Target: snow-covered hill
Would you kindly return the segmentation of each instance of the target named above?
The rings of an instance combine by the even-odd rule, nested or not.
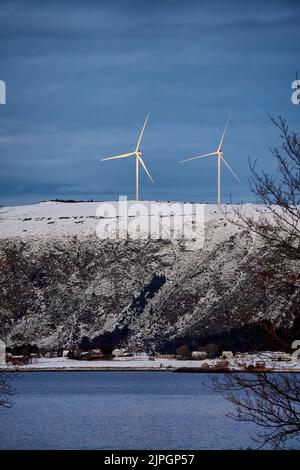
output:
[[[171,350],[184,343],[193,348],[212,342],[233,349],[263,348],[284,331],[293,333],[294,321],[297,314],[298,292],[288,292],[267,274],[274,261],[256,237],[228,221],[227,216],[234,213],[231,206],[204,205],[204,245],[171,239],[99,239],[95,233],[99,219],[98,203],[70,203],[46,202],[29,206],[0,208],[0,337],[10,344],[34,343],[46,348],[65,347],[78,343],[83,336],[87,336],[97,344],[106,341],[118,346],[124,344],[137,348],[151,348]],[[257,215],[262,209],[249,204],[243,210]],[[108,217],[108,221],[112,228],[115,222],[114,217]],[[193,224],[188,216],[185,224]],[[149,200],[145,206],[153,204]],[[175,219],[182,220],[178,214]]]

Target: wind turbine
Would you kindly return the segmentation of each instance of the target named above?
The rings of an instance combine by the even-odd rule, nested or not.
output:
[[[223,156],[223,152],[222,147],[225,135],[228,125],[230,119],[230,115],[229,115],[218,147],[216,151],[198,156],[190,158],[180,161],[180,163],[181,163],[202,158],[209,156],[215,156],[215,154],[218,158],[218,205],[220,205],[221,191],[221,161],[223,161],[237,181],[240,183],[240,180],[226,161]]]
[[[149,113],[146,118],[141,132],[139,136],[135,150],[132,152],[118,155],[101,159],[101,161],[130,157],[135,155],[136,169],[136,201],[140,200],[139,199],[139,164],[141,164],[143,168],[152,182],[153,184],[154,182],[142,158],[142,153],[140,149],[140,145],[143,135],[149,116]]]

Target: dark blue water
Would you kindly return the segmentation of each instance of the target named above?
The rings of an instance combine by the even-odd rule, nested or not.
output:
[[[15,405],[10,409],[0,409],[0,449],[229,449],[255,447],[255,443],[250,439],[255,433],[254,425],[237,423],[224,415],[233,408],[223,396],[207,388],[208,376],[203,374],[182,374],[158,372],[37,372],[21,374],[13,381],[17,394],[14,398]]]

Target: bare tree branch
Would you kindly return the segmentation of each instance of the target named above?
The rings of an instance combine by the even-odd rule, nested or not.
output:
[[[260,174],[257,170],[257,161],[249,161],[251,176],[249,183],[251,189],[261,206],[255,215],[249,215],[243,209],[243,205],[235,208],[235,217],[230,221],[259,235],[264,242],[281,257],[291,260],[300,260],[300,136],[294,131],[290,131],[286,122],[283,118],[279,117],[278,121],[271,119],[275,126],[280,130],[281,146],[270,149],[276,161],[277,171],[276,175],[270,175],[263,170]]]
[[[215,391],[225,393],[226,398],[235,406],[235,411],[226,414],[238,422],[251,422],[256,424],[263,431],[259,431],[254,439],[262,447],[268,444],[275,448],[283,447],[292,439],[300,442],[300,377],[294,373],[256,372],[258,373],[237,373],[225,374],[222,378],[214,376],[210,380]]]

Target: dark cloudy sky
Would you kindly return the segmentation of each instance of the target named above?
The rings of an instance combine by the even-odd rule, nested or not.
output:
[[[300,129],[300,107],[291,103],[291,83],[300,67],[300,1],[277,0],[226,1],[216,0],[98,0],[78,1],[0,0],[0,78],[7,84],[7,105],[0,105],[0,204],[18,204],[52,198],[80,198],[111,199],[123,194],[134,195],[134,161],[130,159],[100,163],[98,158],[129,151],[133,148],[146,115],[151,114],[142,144],[143,156],[155,180],[154,186],[143,173],[141,177],[141,198],[215,201],[216,195],[217,159],[205,159],[180,165],[177,160],[214,150],[219,140],[228,112],[232,111],[232,119],[224,145],[224,156],[241,178],[242,184],[237,184],[226,168],[222,169],[222,201],[228,201],[230,193],[234,200],[249,200],[248,177],[248,155],[259,160],[260,167],[272,170],[272,159],[268,146],[278,143],[278,134],[268,119],[268,114],[285,116],[293,128]]]

